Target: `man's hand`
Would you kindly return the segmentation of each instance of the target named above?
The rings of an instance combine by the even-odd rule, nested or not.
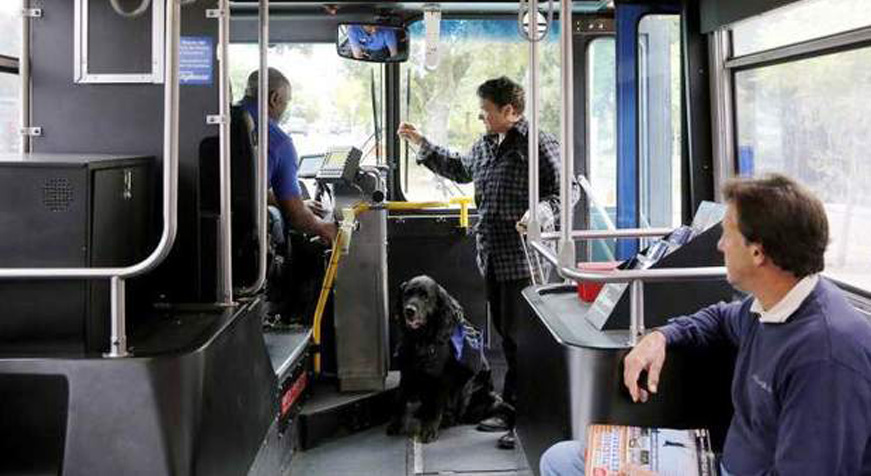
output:
[[[647,387],[651,393],[656,393],[660,374],[665,361],[666,353],[666,338],[662,332],[654,331],[643,338],[624,359],[624,384],[629,391],[634,402],[647,402],[648,393],[637,384],[642,371],[647,371]]]
[[[318,236],[328,244],[331,244],[336,239],[338,228],[336,224],[331,222],[322,222],[322,224],[319,228],[318,232]]]
[[[551,208],[547,203],[539,203],[537,209],[537,217],[541,230],[546,230],[552,228],[554,224],[555,218]],[[528,228],[528,223],[530,219],[530,212],[528,209],[521,218],[515,225],[518,232],[525,234]]]
[[[327,211],[319,201],[310,199],[304,201],[305,206],[315,215],[320,218],[326,216]]]
[[[417,146],[420,146],[423,141],[423,137],[413,124],[409,124],[411,123],[401,122],[399,126],[397,133],[399,137],[408,141]]]

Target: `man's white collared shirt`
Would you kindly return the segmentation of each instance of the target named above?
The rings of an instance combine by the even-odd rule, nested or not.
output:
[[[803,278],[775,305],[770,310],[765,311],[758,299],[754,299],[750,311],[759,314],[759,321],[765,323],[784,323],[799,307],[810,294],[816,286],[819,280],[819,274],[813,274]]]

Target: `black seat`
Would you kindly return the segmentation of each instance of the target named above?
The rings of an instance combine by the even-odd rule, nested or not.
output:
[[[231,213],[233,240],[232,247],[234,289],[248,287],[256,281],[260,243],[256,224],[257,208],[256,183],[255,179],[257,158],[256,136],[253,119],[244,109],[234,105],[231,109],[230,143],[231,159]],[[217,254],[217,220],[220,214],[219,149],[219,140],[218,135],[204,138],[200,145],[200,209],[201,213],[203,256],[218,256],[210,254],[207,250],[214,250]],[[204,290],[216,279],[216,270],[209,266],[207,258],[203,260],[204,267],[203,276]]]

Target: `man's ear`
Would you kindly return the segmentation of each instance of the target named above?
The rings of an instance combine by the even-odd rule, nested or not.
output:
[[[752,243],[750,247],[751,247],[751,256],[755,265],[760,266],[767,261],[767,257],[764,252],[764,250],[761,244]]]
[[[276,91],[270,91],[267,98],[268,100],[268,107],[273,108],[277,105],[278,101],[278,92]]]

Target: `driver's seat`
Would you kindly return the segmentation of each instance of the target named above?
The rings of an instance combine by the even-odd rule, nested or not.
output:
[[[232,106],[230,111],[231,201],[233,288],[240,289],[251,286],[256,280],[260,245],[256,221],[257,211],[256,180],[257,142],[253,119],[241,106]],[[217,259],[211,260],[209,256],[217,257],[218,221],[220,214],[219,160],[220,156],[219,136],[210,136],[202,140],[199,149],[200,169],[199,180],[200,200],[201,244],[204,258],[201,264],[203,289],[215,289],[214,283],[217,278]]]

